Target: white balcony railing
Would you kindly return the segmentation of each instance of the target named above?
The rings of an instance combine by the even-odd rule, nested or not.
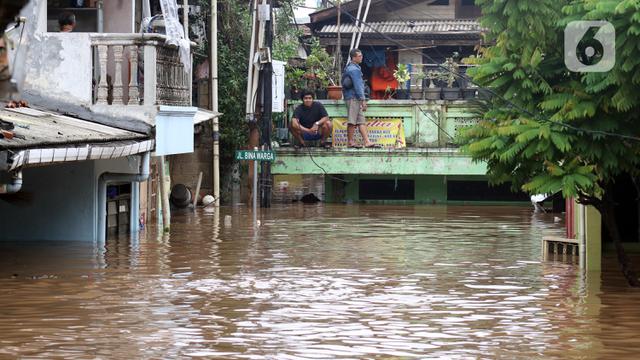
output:
[[[177,47],[165,44],[165,36],[157,34],[90,34],[93,59],[93,77],[92,81],[93,97],[93,103],[97,105],[158,105],[191,106],[191,72],[184,72],[184,67],[179,58],[179,51]]]

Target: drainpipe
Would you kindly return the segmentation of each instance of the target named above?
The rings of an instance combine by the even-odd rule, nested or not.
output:
[[[150,170],[150,152],[146,152],[142,154],[142,160],[138,174],[114,173],[106,172],[100,175],[98,182],[98,220],[97,235],[96,237],[100,243],[104,243],[106,236],[106,191],[107,183],[112,182],[141,182],[145,181],[149,178]],[[138,206],[131,206],[131,219],[130,224],[133,229],[137,231],[139,224],[138,213],[139,211]]]
[[[11,178],[9,183],[0,184],[0,194],[6,194],[15,193],[21,190],[23,181],[22,180],[22,173],[23,172],[19,171],[11,175]]]

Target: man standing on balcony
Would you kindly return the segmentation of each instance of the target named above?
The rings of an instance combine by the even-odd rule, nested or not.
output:
[[[70,12],[64,12],[59,15],[58,19],[59,27],[60,32],[72,32],[74,29],[76,25],[76,18],[74,14]]]
[[[299,105],[295,110],[289,127],[290,131],[302,147],[305,146],[305,140],[310,141],[321,140],[324,148],[329,148],[332,146],[325,140],[331,135],[332,129],[332,125],[325,108],[321,103],[314,101],[314,93],[307,90],[302,93],[303,104]]]
[[[355,144],[354,137],[355,127],[357,126],[362,137],[365,148],[379,148],[380,146],[371,142],[368,137],[366,120],[364,114],[367,108],[366,100],[365,96],[363,75],[359,64],[362,62],[363,58],[362,52],[357,49],[352,49],[349,54],[350,56],[350,61],[344,70],[344,74],[342,79],[343,95],[347,106],[348,116],[347,133],[348,147],[353,148],[361,148],[362,146]]]

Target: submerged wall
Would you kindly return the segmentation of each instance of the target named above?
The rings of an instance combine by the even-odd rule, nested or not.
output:
[[[23,186],[21,192],[0,196],[0,241],[30,241],[37,240],[72,241],[94,241],[97,237],[98,206],[97,197],[98,177],[104,172],[114,172],[137,173],[139,164],[139,156],[109,160],[83,161],[23,169]],[[132,208],[139,205],[132,199]]]
[[[325,176],[325,201],[331,203],[353,203],[357,202],[366,203],[393,204],[517,204],[530,205],[529,196],[523,193],[511,193],[508,184],[497,187],[488,187],[486,176],[474,175],[466,176],[420,175],[347,175]]]
[[[94,161],[82,161],[84,162],[62,164],[54,166],[46,166],[35,168],[28,168],[23,170],[23,189],[18,193],[0,198],[0,239],[17,241],[26,240],[90,240],[94,237],[95,200]]]

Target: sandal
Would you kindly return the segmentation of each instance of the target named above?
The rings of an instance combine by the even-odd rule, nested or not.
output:
[[[324,142],[322,145],[323,148],[326,149],[330,149],[332,148],[332,144],[328,142]]]
[[[362,147],[361,145],[355,144],[351,144],[353,145],[348,145],[348,149],[349,148],[361,149]]]
[[[379,144],[371,143],[373,144],[370,144],[364,147],[367,147],[365,148],[376,149],[380,149],[383,147]]]

